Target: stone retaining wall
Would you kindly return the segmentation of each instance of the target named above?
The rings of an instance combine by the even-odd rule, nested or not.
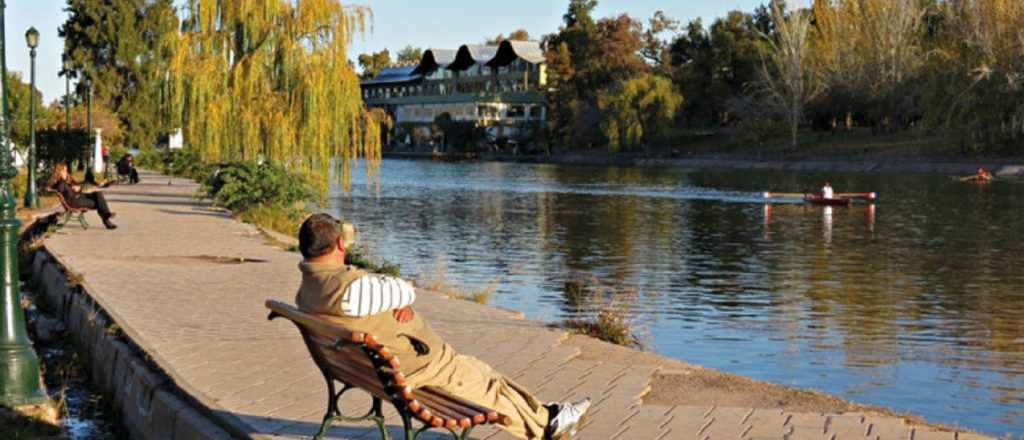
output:
[[[47,251],[41,249],[35,255],[32,265],[32,277],[45,301],[68,327],[68,334],[83,359],[82,364],[88,367],[92,383],[111,399],[122,425],[131,439],[192,440],[219,439],[232,438],[229,434],[188,401],[181,398],[176,386],[121,335],[112,319],[95,303],[83,286],[70,287],[62,264]]]

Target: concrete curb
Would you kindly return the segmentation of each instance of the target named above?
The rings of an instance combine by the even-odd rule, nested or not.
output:
[[[69,329],[69,335],[88,367],[93,384],[110,398],[124,428],[132,439],[190,440],[225,439],[233,437],[203,411],[179,396],[183,394],[175,383],[141,356],[138,350],[122,339],[112,327],[116,323],[88,293],[83,286],[70,287],[62,265],[48,250],[42,249],[35,254],[32,264],[32,278],[40,287],[46,302]]]

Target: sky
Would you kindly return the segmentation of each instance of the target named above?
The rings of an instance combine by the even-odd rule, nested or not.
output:
[[[456,48],[462,44],[482,42],[486,38],[524,28],[534,37],[557,31],[568,4],[568,0],[516,0],[512,1],[464,0],[367,0],[343,3],[368,5],[373,11],[372,31],[356,39],[351,50],[353,59],[360,53],[388,48],[393,55],[407,45],[420,47]],[[57,30],[67,17],[64,0],[6,0],[7,64],[9,71],[22,73],[28,81],[29,56],[23,33],[31,26],[35,26],[41,34],[37,58],[37,83],[44,96],[44,102],[48,103],[64,95],[64,80],[59,75],[63,45]],[[684,23],[701,16],[706,24],[734,9],[751,11],[765,0],[600,0],[595,17],[602,17],[626,13],[645,20],[659,10]]]

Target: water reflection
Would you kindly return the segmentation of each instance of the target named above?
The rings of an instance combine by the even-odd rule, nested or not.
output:
[[[1019,408],[1024,395],[1024,249],[1020,235],[1024,197],[996,184],[983,189],[959,185],[943,177],[683,172],[629,168],[577,168],[504,164],[443,164],[427,162],[385,161],[380,170],[380,192],[366,190],[355,175],[352,195],[337,194],[335,209],[359,226],[372,251],[400,264],[407,275],[431,271],[441,259],[451,278],[472,286],[503,280],[494,300],[500,306],[522,310],[533,317],[552,320],[578,313],[578,299],[563,296],[564,281],[583,274],[617,290],[636,290],[633,310],[661,353],[697,363],[785,384],[821,389],[865,402],[886,405],[994,433],[1019,432],[1024,424]],[[807,188],[827,177],[838,186],[878,191],[883,209],[878,215],[874,204],[840,208],[761,203],[760,192]]]

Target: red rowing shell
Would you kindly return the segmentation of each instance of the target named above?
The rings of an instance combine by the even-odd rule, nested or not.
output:
[[[835,198],[825,198],[821,196],[817,195],[805,195],[804,198],[805,202],[812,204],[822,205],[837,206],[847,206],[851,204],[854,199],[845,197]]]

